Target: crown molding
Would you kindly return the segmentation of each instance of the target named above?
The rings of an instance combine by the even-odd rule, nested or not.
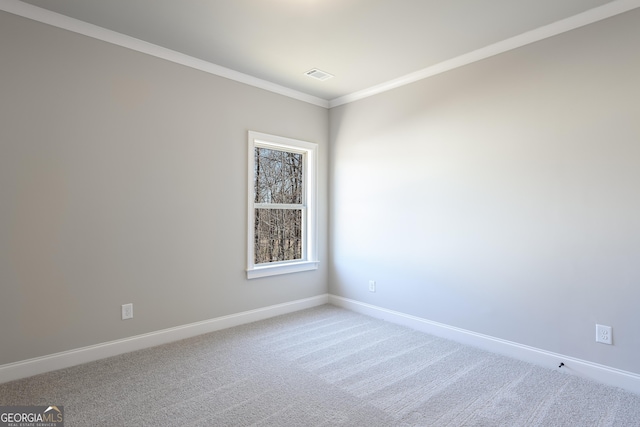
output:
[[[0,0],[0,10],[16,15],[63,29],[126,48],[160,58],[172,62],[272,92],[328,109],[328,101],[324,99],[301,92],[221,66],[129,36],[73,18],[16,0]]]
[[[640,0],[616,0],[573,16],[490,45],[372,87],[339,97],[331,100],[327,100],[227,68],[110,30],[16,0],[0,0],[0,10],[130,49],[202,71],[325,108],[332,108],[372,96],[476,62],[508,51],[594,23],[640,7]]]
[[[378,94],[424,79],[506,52],[514,49],[588,25],[640,7],[640,0],[615,0],[606,4],[538,28],[487,46],[392,80],[366,89],[333,99],[329,101],[329,108],[335,107],[369,97]]]

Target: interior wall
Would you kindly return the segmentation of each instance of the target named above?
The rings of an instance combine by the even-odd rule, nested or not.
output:
[[[640,10],[636,10],[394,90],[330,110],[330,228],[331,264],[328,283],[333,294],[476,332],[640,374],[640,309],[640,191],[640,107]],[[595,343],[595,323],[613,326],[613,346]],[[376,293],[368,293],[368,280],[377,281]]]
[[[328,110],[0,11],[0,365],[326,293],[327,275],[327,196]],[[251,280],[246,280],[247,138],[248,129],[319,143],[319,250],[321,265],[318,271]],[[119,311],[124,303],[134,304],[134,319],[122,322]]]

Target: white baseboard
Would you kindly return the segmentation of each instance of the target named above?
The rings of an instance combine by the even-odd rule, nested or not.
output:
[[[129,352],[159,345],[195,336],[273,317],[321,305],[328,303],[328,294],[289,302],[243,312],[149,333],[58,353],[3,365],[0,368],[0,383],[6,382],[39,374],[69,367]]]
[[[633,393],[640,394],[640,375],[630,372],[559,354],[451,326],[380,307],[330,294],[328,298],[330,304],[415,329],[420,331],[451,340],[549,368],[559,369],[560,363],[564,363],[562,370],[567,373],[590,379],[608,385],[622,388]]]

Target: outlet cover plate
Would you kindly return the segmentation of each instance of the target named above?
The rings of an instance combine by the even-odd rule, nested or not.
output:
[[[612,345],[612,327],[604,325],[596,324],[596,341],[605,344]]]
[[[130,319],[133,318],[133,307],[132,303],[128,303],[130,304],[123,304],[122,307],[122,320]]]

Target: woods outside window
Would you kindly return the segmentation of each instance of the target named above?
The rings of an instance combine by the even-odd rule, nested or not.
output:
[[[316,208],[316,160],[317,144],[250,131],[249,136],[249,173],[248,252],[247,277],[251,278],[317,269]]]

